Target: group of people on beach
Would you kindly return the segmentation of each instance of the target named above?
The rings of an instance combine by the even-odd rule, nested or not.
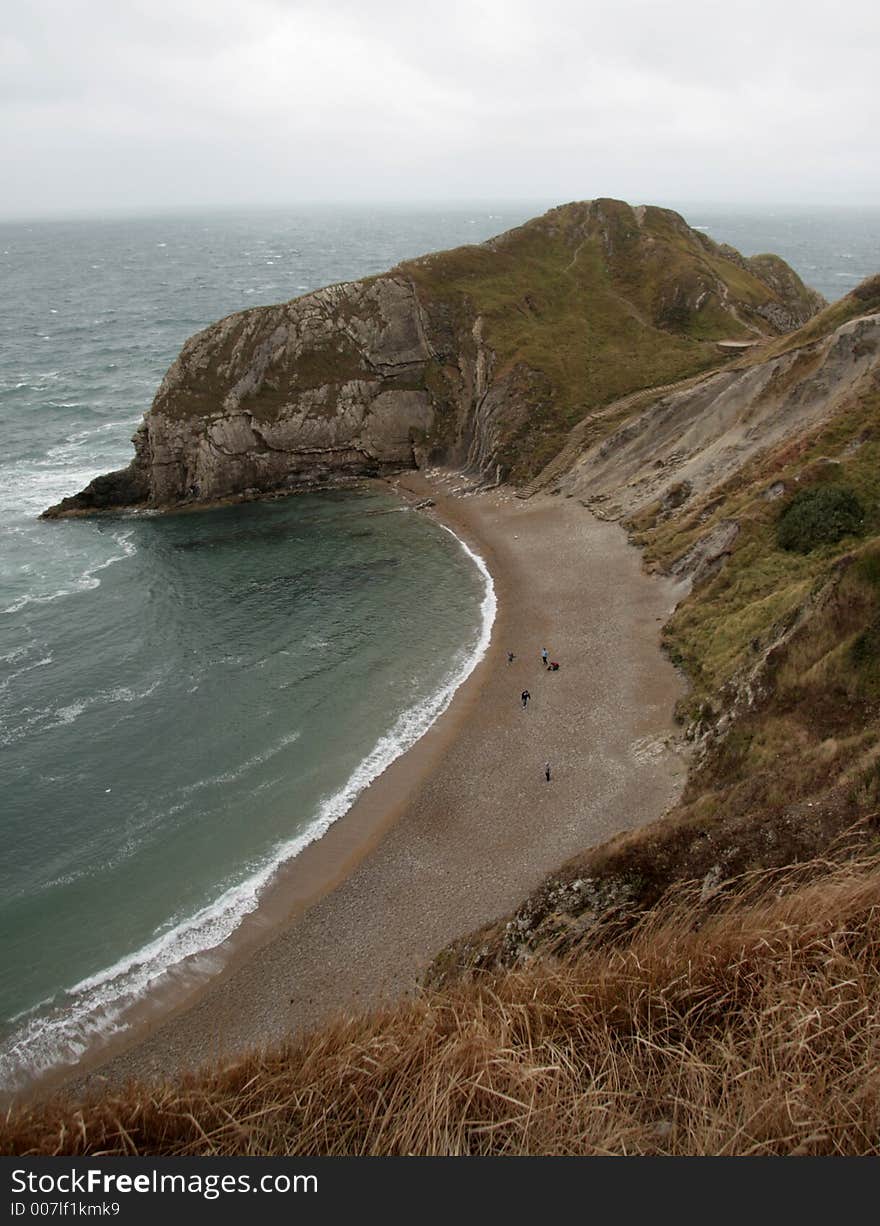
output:
[[[558,671],[560,666],[558,661],[549,661],[549,654],[546,648],[543,648],[541,654],[542,662],[548,671]],[[512,651],[508,651],[507,656],[508,665],[513,663],[516,657]]]
[[[549,660],[549,652],[545,646],[541,651],[541,657],[542,663],[547,671],[558,671],[559,667],[559,662]],[[531,698],[531,695],[528,689],[523,689],[520,696],[522,707],[526,709]],[[551,764],[548,760],[544,766],[544,775],[547,782],[551,781]],[[515,653],[511,651],[507,651],[507,660],[508,666],[512,664],[516,658]]]

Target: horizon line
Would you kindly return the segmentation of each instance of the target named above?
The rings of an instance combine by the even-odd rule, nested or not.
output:
[[[156,204],[116,204],[68,209],[50,209],[36,213],[0,212],[0,224],[36,224],[56,222],[72,222],[138,220],[196,214],[224,214],[325,209],[342,211],[364,209],[408,210],[453,208],[458,209],[493,207],[539,207],[544,211],[566,204],[595,199],[623,199],[615,196],[583,196],[560,200],[549,195],[520,196],[431,197],[406,199],[368,198],[357,200],[341,198],[305,199],[282,202],[231,202]],[[814,210],[880,210],[880,201],[869,201],[738,200],[698,197],[673,199],[662,197],[655,201],[638,201],[638,205],[650,203],[657,207],[680,211],[685,208],[809,211]]]

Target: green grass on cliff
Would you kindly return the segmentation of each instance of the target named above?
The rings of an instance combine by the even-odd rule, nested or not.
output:
[[[667,567],[721,521],[736,520],[740,529],[730,557],[718,575],[697,589],[680,608],[667,629],[670,644],[699,688],[716,691],[749,656],[755,636],[764,635],[800,606],[813,587],[825,581],[840,557],[872,547],[870,542],[880,534],[880,433],[875,429],[880,413],[880,392],[874,391],[809,435],[754,460],[711,497],[711,506],[704,500],[653,527],[636,521],[635,539],[645,546],[647,560]],[[866,511],[862,532],[848,535],[804,554],[780,548],[776,531],[781,516],[801,490],[822,486],[850,488]],[[771,496],[781,488],[781,497]]]
[[[484,322],[485,341],[497,355],[496,379],[525,366],[543,375],[499,455],[515,482],[533,475],[557,452],[568,430],[584,415],[641,388],[670,383],[727,362],[715,341],[752,335],[737,314],[766,333],[771,330],[754,309],[777,295],[740,259],[727,259],[722,249],[667,210],[648,208],[638,213],[620,201],[604,200],[561,207],[481,247],[467,247],[405,263],[400,271],[413,279],[424,300],[444,303],[452,316],[463,323],[478,314]]]
[[[880,575],[880,389],[867,390],[823,426],[753,460],[720,489],[664,520],[649,511],[631,525],[649,560],[665,569],[721,521],[735,520],[740,530],[720,571],[694,587],[664,629],[665,646],[691,679],[692,692],[681,704],[680,719],[699,736],[736,703],[734,724],[708,751],[692,774],[675,820],[716,831],[763,813],[768,829],[795,805],[833,793],[857,815],[880,799]],[[850,490],[864,510],[864,520],[839,540],[818,542],[806,553],[780,547],[779,521],[803,491]]]

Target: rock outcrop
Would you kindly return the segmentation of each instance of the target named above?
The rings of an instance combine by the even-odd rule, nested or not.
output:
[[[489,242],[408,262],[384,276],[329,287],[290,302],[232,314],[190,339],[168,372],[135,438],[135,456],[128,469],[102,477],[46,514],[59,515],[133,505],[164,507],[314,487],[418,466],[428,459],[462,466],[489,481],[532,477],[559,450],[574,422],[621,395],[699,373],[730,360],[715,342],[725,338],[766,339],[808,320],[822,301],[777,257],[744,258],[693,230],[673,212],[600,200],[564,206]]]

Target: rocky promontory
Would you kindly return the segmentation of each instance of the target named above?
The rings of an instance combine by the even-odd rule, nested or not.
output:
[[[555,456],[578,421],[630,393],[700,374],[732,360],[719,341],[763,341],[803,325],[823,303],[777,256],[746,257],[692,229],[673,211],[606,200],[564,205],[489,242],[408,261],[385,275],[329,287],[285,303],[235,313],[192,337],[169,369],[134,439],[135,457],[126,469],[100,477],[44,514],[51,517],[132,506],[167,507],[318,487],[440,462],[468,469],[487,482],[529,480]]]

